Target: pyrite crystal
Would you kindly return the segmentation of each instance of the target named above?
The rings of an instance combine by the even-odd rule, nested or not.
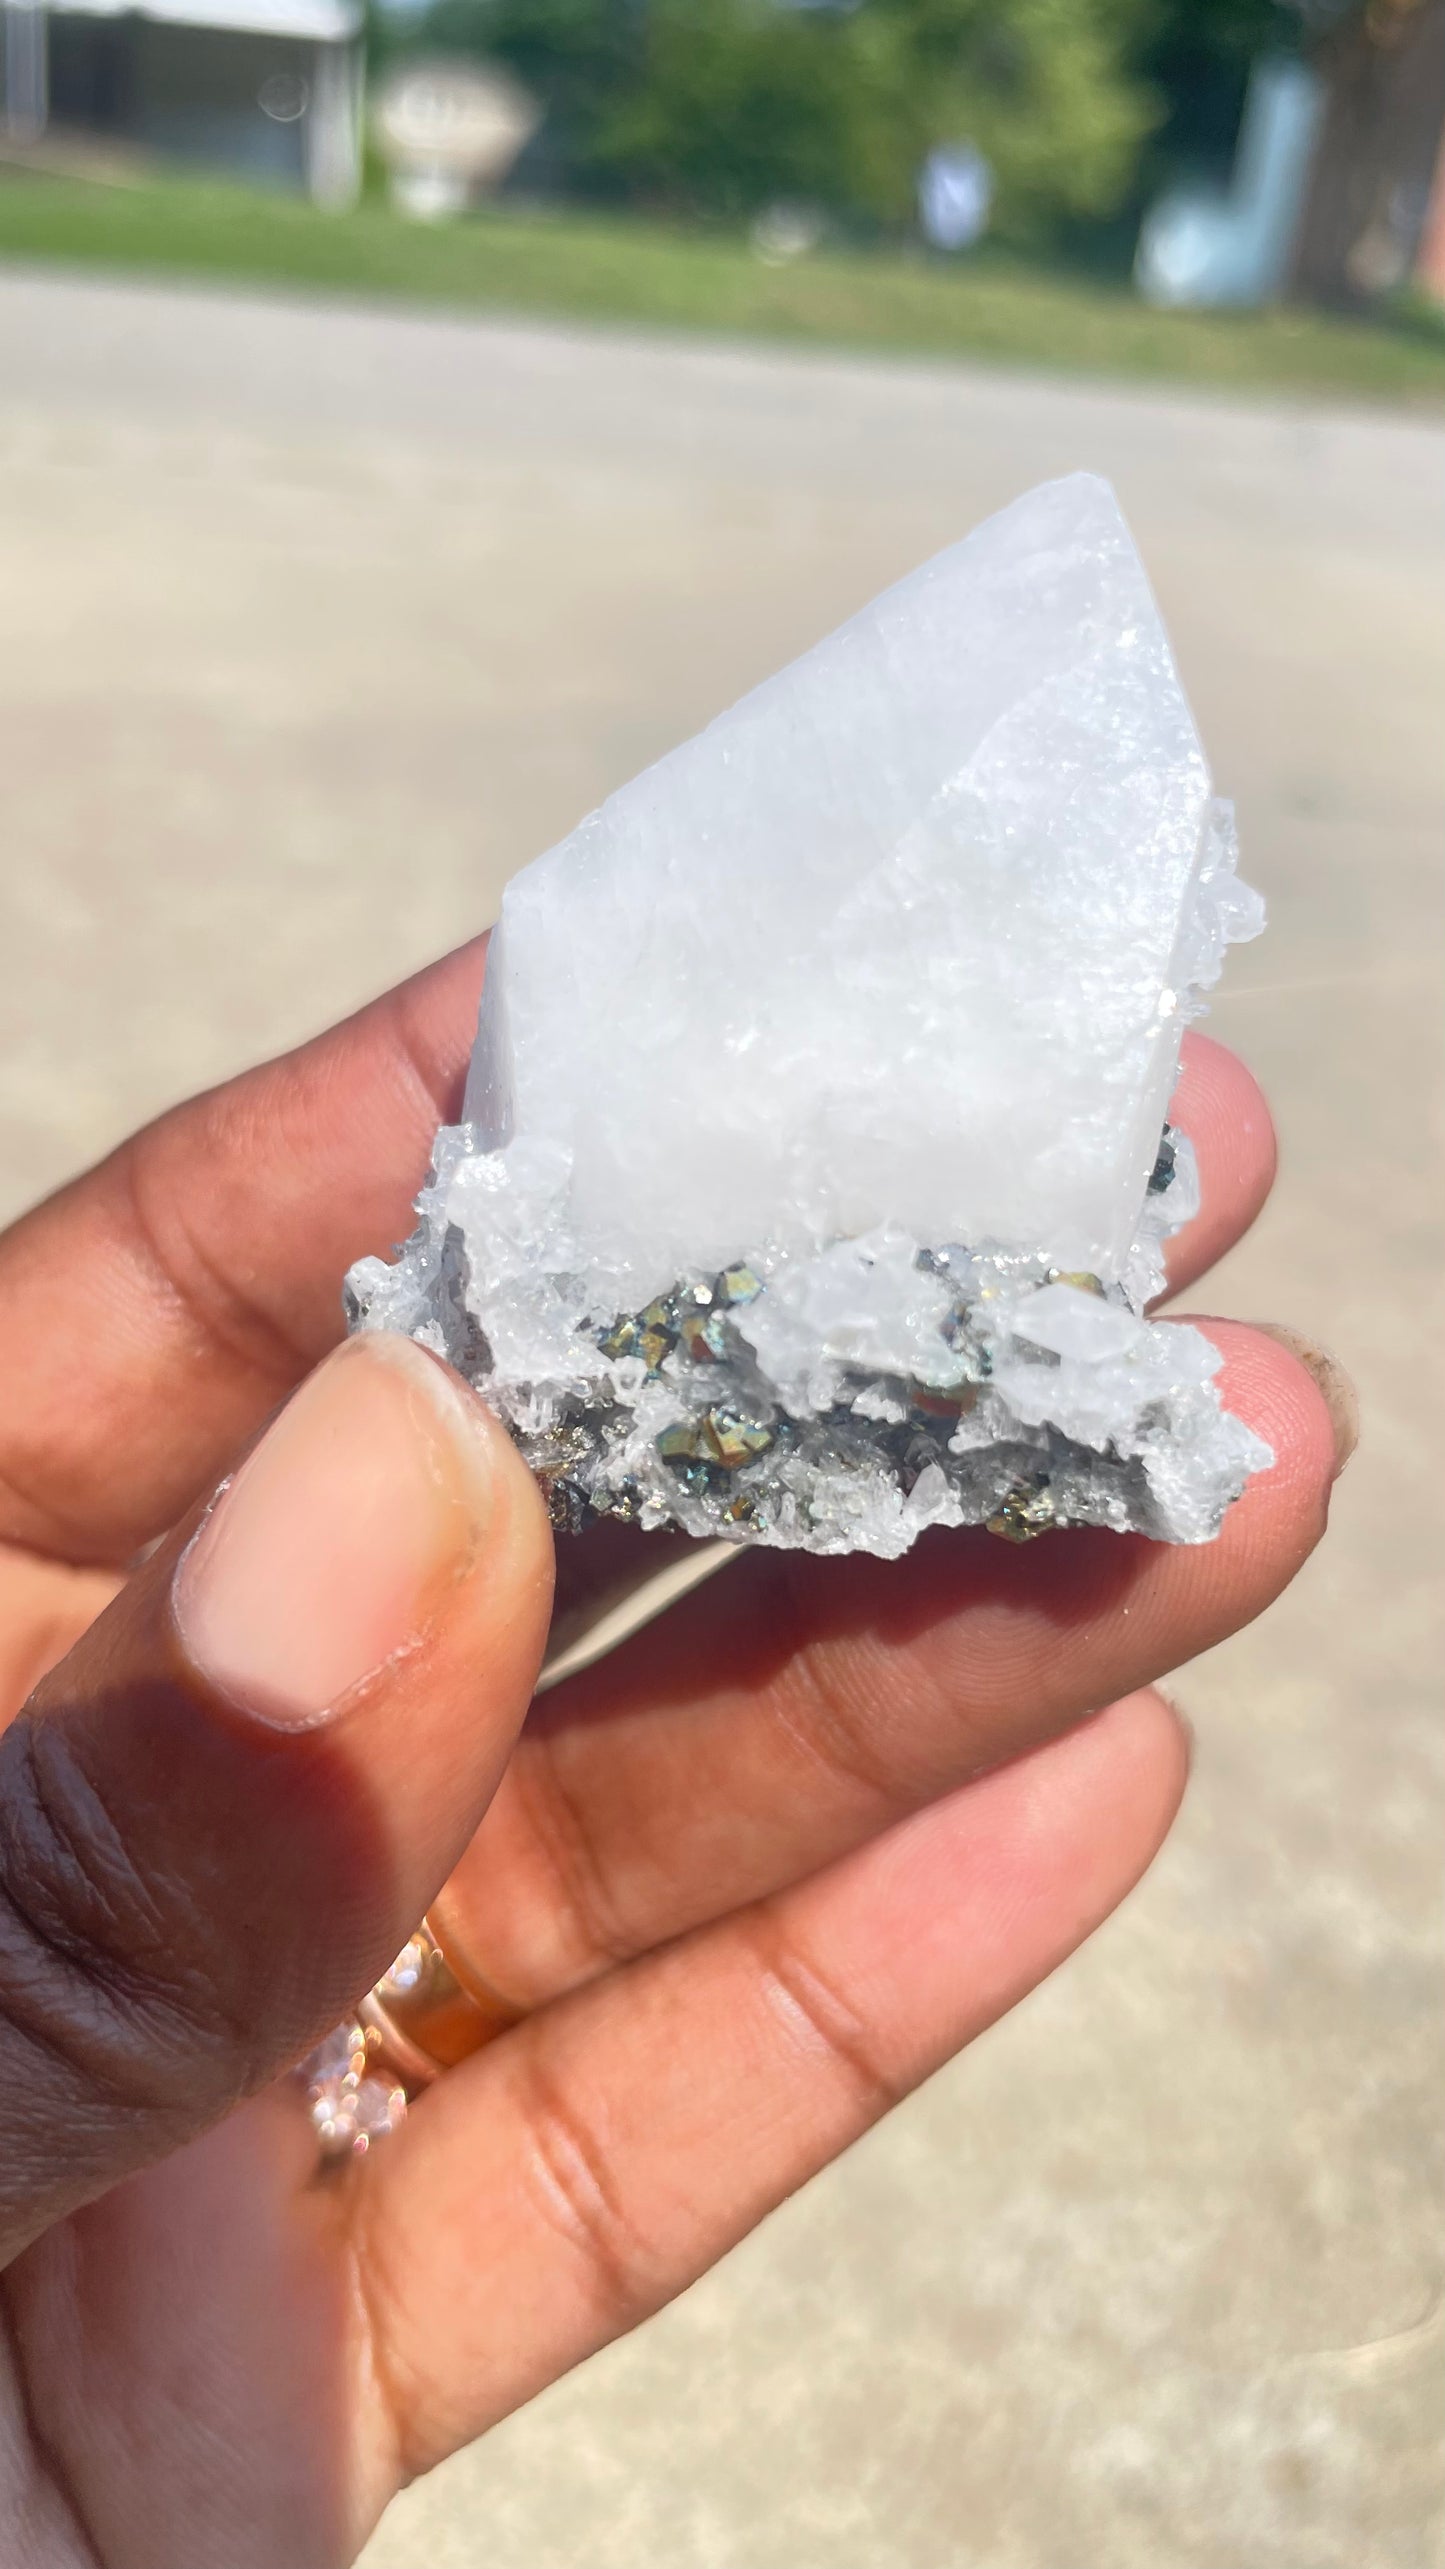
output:
[[[1165,1122],[1183,1028],[1218,975],[1226,945],[1262,925],[1259,899],[1237,882],[1231,810],[1212,797],[1207,766],[1144,573],[1108,484],[1082,474],[1038,488],[919,570],[612,798],[509,885],[492,945],[463,1123],[440,1132],[416,1232],[395,1265],[363,1260],[348,1282],[355,1325],[403,1328],[443,1353],[485,1392],[546,1484],[556,1522],[576,1530],[603,1516],[824,1552],[902,1553],[926,1525],[981,1522],[1014,1542],[1078,1521],[1205,1541],[1268,1450],[1218,1403],[1215,1352],[1194,1329],[1146,1321],[1166,1238],[1194,1208],[1191,1154]]]

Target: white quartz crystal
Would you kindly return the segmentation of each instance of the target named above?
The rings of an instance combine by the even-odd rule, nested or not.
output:
[[[425,1335],[486,1386],[575,1525],[607,1513],[819,1549],[903,1550],[925,1523],[988,1519],[1018,1537],[1075,1518],[1203,1540],[1265,1452],[1217,1403],[1206,1341],[1141,1319],[1165,1235],[1188,1210],[1188,1153],[1159,1152],[1183,1029],[1233,939],[1260,926],[1141,564],[1107,483],[1079,474],[1033,491],[912,575],[611,799],[509,886],[493,942],[463,1125],[441,1136],[420,1230],[397,1268],[369,1260],[351,1279],[358,1317]]]

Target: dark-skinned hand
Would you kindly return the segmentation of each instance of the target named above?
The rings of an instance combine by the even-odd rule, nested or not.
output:
[[[6,2319],[0,2556],[35,2569],[333,2569],[352,2560],[394,2491],[683,2288],[780,2201],[1051,1971],[1127,1893],[1168,1829],[1186,1773],[1182,1729],[1152,1681],[1250,1620],[1280,1592],[1320,1536],[1343,1440],[1313,1372],[1271,1334],[1214,1322],[1225,1397],[1276,1453],[1205,1548],[1076,1531],[1015,1550],[982,1534],[931,1534],[901,1563],[752,1555],[529,1713],[552,1600],[553,1548],[540,1500],[505,1435],[447,1370],[404,1341],[338,1342],[345,1266],[404,1235],[436,1122],[456,1114],[483,967],[472,946],[298,1052],[167,1115],[0,1240],[0,1660],[0,2226]],[[429,1903],[452,1949],[523,2018],[422,2096],[400,2134],[324,2176],[292,2064],[384,1969]],[[1272,1130],[1249,1074],[1217,1045],[1191,1038],[1175,1114],[1198,1147],[1204,1210],[1173,1247],[1172,1286],[1191,1285],[1249,1224],[1271,1183]],[[616,1572],[618,1536],[561,1547],[569,1592]]]

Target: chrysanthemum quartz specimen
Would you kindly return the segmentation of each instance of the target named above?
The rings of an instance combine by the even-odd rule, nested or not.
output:
[[[1080,474],[1035,490],[915,573],[610,800],[510,884],[493,941],[463,1124],[440,1133],[417,1232],[395,1266],[365,1260],[349,1281],[357,1323],[406,1328],[460,1364],[507,1420],[569,1527],[606,1515],[818,1551],[902,1552],[926,1525],[983,1522],[1014,1538],[1080,1520],[1199,1542],[1268,1453],[1216,1398],[1214,1352],[1196,1331],[1144,1320],[1165,1237],[1191,1209],[1192,1163],[1165,1123],[1183,1026],[1218,973],[1226,943],[1260,926],[1259,902],[1235,880],[1231,814],[1218,801],[1143,570],[1107,483]]]

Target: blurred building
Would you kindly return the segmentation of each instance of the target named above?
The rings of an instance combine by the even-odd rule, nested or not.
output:
[[[12,143],[33,152],[85,143],[200,164],[238,178],[304,192],[320,203],[345,204],[358,192],[361,160],[362,0],[138,0],[67,0],[53,7],[40,0],[0,0],[0,124]]]

